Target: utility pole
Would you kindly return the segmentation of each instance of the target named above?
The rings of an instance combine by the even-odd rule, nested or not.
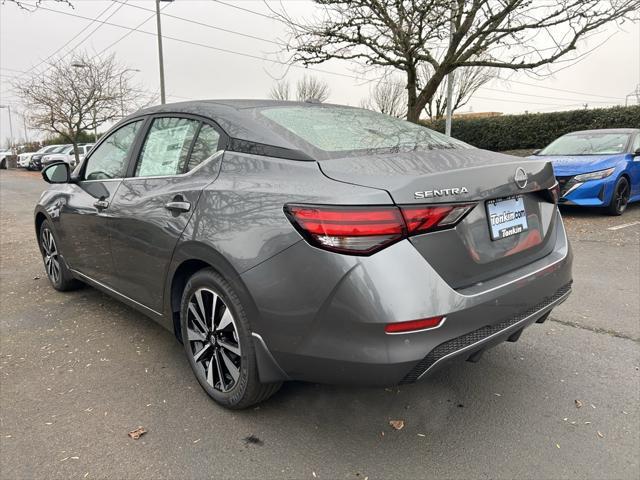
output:
[[[22,116],[23,124],[25,139],[25,144],[28,144],[29,142],[28,135],[28,131],[26,123],[26,116],[23,111],[23,113],[20,115]]]
[[[6,108],[8,111],[9,122],[10,134],[10,143],[9,147],[13,152],[14,143],[13,139],[12,118],[11,113],[11,109],[9,105],[0,105],[0,108]]]
[[[161,105],[166,103],[165,87],[164,70],[163,54],[162,37],[161,26],[160,3],[161,0],[156,0],[156,14],[157,32],[158,54],[159,64],[160,86],[160,91]]]

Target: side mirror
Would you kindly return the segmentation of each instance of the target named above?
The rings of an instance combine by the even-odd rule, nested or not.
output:
[[[64,162],[58,162],[50,165],[43,169],[42,174],[43,179],[48,183],[52,184],[56,184],[69,183],[71,178],[70,173],[70,169],[68,164]]]
[[[634,154],[633,152],[634,157],[640,157],[640,148],[637,148],[634,152]]]
[[[532,154],[533,155],[537,155],[543,150],[541,149],[537,149],[533,151]]]

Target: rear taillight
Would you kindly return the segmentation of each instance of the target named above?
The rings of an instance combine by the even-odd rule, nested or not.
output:
[[[356,255],[369,255],[406,237],[454,226],[473,208],[474,204],[455,204],[453,205],[416,206],[397,207],[387,206],[350,207],[305,205],[286,205],[284,209],[291,222],[310,244],[326,250]]]
[[[447,228],[456,224],[472,209],[475,204],[457,204],[453,205],[415,206],[400,207],[404,219],[406,223],[409,235],[428,232],[437,229]]]
[[[286,205],[285,210],[292,222],[311,244],[332,251],[365,255],[370,254],[402,238],[405,233],[405,227],[399,209],[395,207],[337,207],[302,205]]]

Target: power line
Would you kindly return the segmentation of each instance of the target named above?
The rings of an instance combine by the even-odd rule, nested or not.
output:
[[[242,7],[219,0],[211,0],[211,1],[239,10],[259,16],[272,20],[278,21],[282,21],[279,19],[271,16]]]
[[[190,23],[216,30],[240,36],[273,44],[278,46],[282,46],[278,42],[268,39],[220,27],[215,26],[210,24],[174,15],[163,13],[163,16]],[[155,12],[155,10],[132,4],[130,4],[127,6],[150,12]],[[112,0],[121,4],[121,0]]]
[[[0,70],[4,70],[12,72],[23,73],[27,73],[26,71],[22,70],[13,69],[4,67],[0,67]]]
[[[94,22],[98,19],[116,3],[110,3],[107,7],[100,12],[97,17],[93,19],[89,19],[90,23],[81,30],[68,41],[39,63],[33,66],[23,73],[25,74],[29,73],[37,68],[46,62],[53,57],[67,46],[73,41],[81,35],[92,26]],[[96,32],[94,30],[89,36]],[[106,18],[108,20],[112,15]]]
[[[140,32],[140,27],[141,27],[150,20],[156,16],[155,10],[149,10],[153,12],[152,14],[136,26],[132,28],[126,33],[115,41],[113,42],[96,54],[97,56],[101,56],[104,52],[108,50],[126,38],[130,35],[135,32]],[[167,3],[161,7],[161,12],[171,4],[172,3]],[[130,6],[135,6],[133,5],[127,5]]]
[[[548,96],[515,92],[491,88],[489,87],[482,86],[478,89],[491,91],[506,94],[518,95],[523,96],[547,99],[566,101],[574,101],[579,102],[584,101],[580,99],[576,99],[557,97]],[[611,101],[593,100],[588,100],[588,102],[593,103],[597,103],[608,104],[612,103]]]
[[[533,87],[540,88],[562,92],[566,93],[570,93],[587,96],[591,96],[605,98],[615,99],[619,101],[621,97],[608,96],[576,91],[562,89],[529,83],[520,81],[504,79],[499,79],[509,83],[514,83]]]
[[[472,99],[477,99],[493,101],[510,103],[514,103],[531,105],[535,105],[554,106],[562,107],[563,105],[551,103],[546,103],[526,101],[520,101],[518,100],[494,98],[478,96],[473,96]]]

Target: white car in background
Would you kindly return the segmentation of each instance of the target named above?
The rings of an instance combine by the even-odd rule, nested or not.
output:
[[[56,149],[60,148],[60,145],[49,145],[43,147],[35,152],[25,152],[18,155],[18,159],[17,163],[18,167],[29,168],[31,159],[33,155],[38,155],[42,154],[51,153],[55,151]]]
[[[12,155],[12,153],[11,149],[0,149],[0,168],[8,168],[6,164],[6,159],[7,157]]]
[[[73,145],[69,145],[64,149],[58,152],[46,155],[42,158],[42,166],[43,168],[52,163],[62,161],[69,164],[71,168],[75,168],[76,162]],[[94,144],[83,144],[78,146],[79,161],[82,161],[86,154],[90,151]]]

